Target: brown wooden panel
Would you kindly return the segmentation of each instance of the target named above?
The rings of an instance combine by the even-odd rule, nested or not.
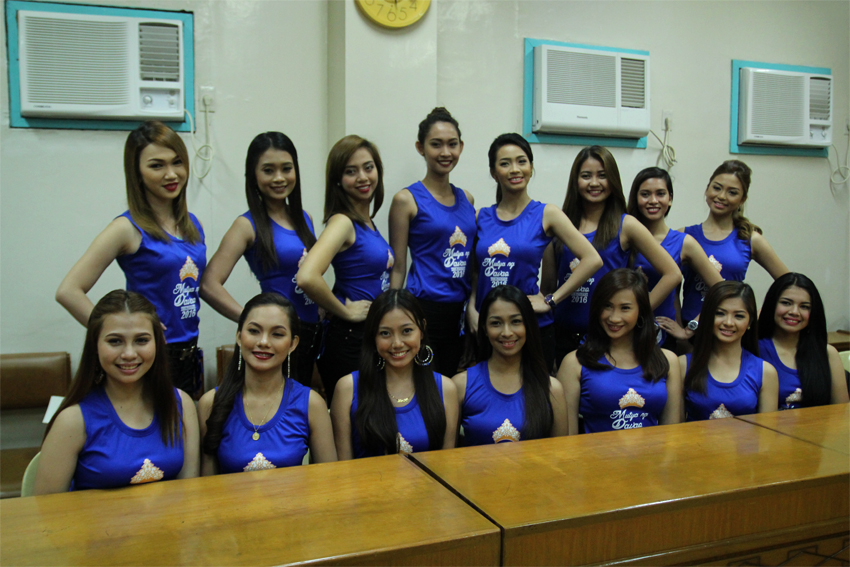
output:
[[[795,543],[774,548],[766,549],[751,553],[729,557],[714,561],[701,563],[703,565],[732,566],[757,565],[776,565],[813,566],[817,565],[830,566],[848,565],[850,561],[850,540],[845,529],[844,533],[816,540]]]
[[[828,343],[838,350],[839,352],[843,351],[850,350],[850,332],[843,330],[838,330],[833,332],[828,332]]]
[[[831,405],[797,409],[738,417],[738,419],[759,425],[805,441],[850,455],[850,404]]]
[[[0,498],[20,497],[21,488],[24,472],[32,459],[40,450],[39,446],[29,448],[7,449],[0,451]]]
[[[0,509],[0,563],[7,565],[275,565],[307,562],[404,564],[421,556],[434,564],[497,564],[499,556],[499,530],[405,458],[395,455],[370,459],[158,483],[113,490],[100,490],[7,500]]]
[[[50,352],[46,353],[0,354],[0,390],[2,394],[0,401],[0,409],[6,410],[47,406],[52,395],[65,396],[70,386],[71,376],[70,355],[66,352]]]

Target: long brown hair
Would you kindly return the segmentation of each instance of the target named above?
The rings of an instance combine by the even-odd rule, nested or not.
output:
[[[181,429],[181,419],[170,375],[163,331],[154,306],[143,296],[135,292],[123,290],[114,290],[105,295],[95,306],[89,318],[85,341],[79,365],[69,392],[52,418],[45,432],[46,437],[58,414],[66,408],[77,404],[87,396],[93,389],[101,387],[96,381],[103,376],[104,372],[99,360],[98,343],[105,319],[109,315],[124,313],[132,314],[139,313],[144,314],[151,322],[156,354],[151,367],[141,379],[143,386],[143,396],[148,397],[153,403],[154,415],[158,418],[163,442],[171,446],[175,444]]]
[[[343,214],[347,216],[354,222],[365,224],[367,220],[363,218],[355,211],[350,200],[341,186],[341,180],[348,162],[357,150],[364,148],[370,152],[378,172],[378,183],[372,198],[373,211],[369,218],[374,218],[381,206],[384,198],[383,167],[378,148],[371,142],[357,135],[348,135],[339,140],[332,148],[328,156],[326,168],[326,189],[323,222],[327,223],[331,216],[335,214]]]
[[[190,218],[186,202],[187,201],[188,177],[191,172],[187,148],[181,138],[169,127],[158,121],[146,121],[127,136],[124,152],[124,168],[129,212],[138,226],[158,240],[168,242],[172,239],[159,224],[147,198],[146,188],[141,176],[139,159],[143,149],[149,145],[154,144],[170,149],[176,153],[183,163],[187,172],[187,184],[172,201],[172,211],[175,218],[177,228],[182,238],[190,243],[200,242],[201,238],[199,231]]]
[[[567,191],[563,207],[563,211],[578,230],[584,211],[584,202],[578,190],[578,179],[581,167],[587,159],[592,158],[598,160],[602,165],[605,172],[610,193],[605,202],[604,209],[592,242],[593,246],[599,251],[604,250],[619,231],[622,216],[627,209],[619,171],[616,161],[608,149],[600,146],[590,146],[582,149],[576,157],[572,166],[569,178]]]
[[[751,177],[752,171],[747,164],[739,160],[726,160],[712,173],[707,189],[717,176],[723,174],[730,174],[735,176],[741,184],[742,188],[742,202],[732,214],[732,220],[738,234],[738,238],[745,240],[750,240],[754,231],[763,234],[762,229],[750,221],[744,214],[743,208],[748,196],[748,191],[751,181]]]

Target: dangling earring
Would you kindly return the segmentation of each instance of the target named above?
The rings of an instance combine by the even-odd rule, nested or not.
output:
[[[638,329],[642,329],[644,325],[644,320],[642,317],[638,319],[635,326]]]
[[[291,352],[287,357],[287,378],[290,378],[291,376],[291,360],[290,362],[291,356]]]
[[[385,366],[385,359],[379,356],[378,359],[376,366],[378,370],[383,370]]]
[[[434,358],[434,353],[429,345],[425,345],[426,356],[424,360],[422,360],[421,356],[421,349],[414,358],[415,363],[420,366],[429,366]]]
[[[242,359],[241,350],[242,349],[238,350],[238,364],[237,368],[239,372],[241,372],[242,366]]]
[[[97,374],[95,378],[95,384],[99,384],[102,383],[105,377],[105,371],[101,368]]]

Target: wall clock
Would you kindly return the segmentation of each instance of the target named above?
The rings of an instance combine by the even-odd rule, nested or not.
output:
[[[409,26],[421,19],[429,9],[431,0],[354,0],[365,16],[376,24],[389,28],[401,28]]]

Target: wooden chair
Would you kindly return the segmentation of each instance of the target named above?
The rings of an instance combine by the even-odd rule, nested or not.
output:
[[[45,427],[41,420],[52,396],[66,396],[71,380],[70,355],[66,352],[6,354],[0,356],[0,423],[0,428],[3,432],[0,454],[0,498],[20,496],[23,474],[39,450]]]
[[[234,344],[228,344],[216,348],[217,376],[216,386],[220,386],[223,380],[225,371],[234,354]]]

